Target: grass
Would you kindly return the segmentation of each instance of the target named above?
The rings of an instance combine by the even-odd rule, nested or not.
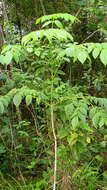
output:
[[[3,175],[2,174],[1,172],[0,175],[0,190],[36,190],[38,189],[34,187],[34,184],[28,184],[30,185],[24,184],[23,183],[18,181],[12,177],[11,178],[13,179],[9,180],[11,179],[5,179]]]

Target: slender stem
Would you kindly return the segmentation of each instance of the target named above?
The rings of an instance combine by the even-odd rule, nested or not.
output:
[[[100,31],[98,28],[97,30],[96,30],[92,33],[86,38],[80,43],[83,43],[87,40],[91,38],[94,34]]]
[[[19,123],[22,119],[21,116],[20,108],[18,107],[20,106],[16,107],[16,111]]]
[[[54,118],[53,111],[54,113],[53,109],[54,111],[53,107],[54,108],[52,104],[51,107],[51,125],[53,133],[54,141],[54,177],[53,190],[56,190],[57,176],[57,139],[55,131],[54,120]]]
[[[55,131],[54,118],[54,108],[53,99],[54,85],[54,72],[53,74],[54,68],[50,68],[52,69],[51,72],[51,82],[52,80],[51,87],[51,124],[54,140],[54,177],[53,186],[53,190],[56,190],[57,178],[57,139]]]

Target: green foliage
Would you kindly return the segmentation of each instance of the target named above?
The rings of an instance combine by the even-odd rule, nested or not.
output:
[[[7,174],[11,173],[12,176],[22,178],[20,179],[25,184],[25,188],[39,190],[43,190],[51,188],[53,183],[53,168],[54,154],[53,127],[56,134],[56,139],[58,143],[57,152],[57,186],[59,190],[68,189],[93,190],[100,186],[102,179],[102,187],[105,182],[106,177],[106,173],[103,168],[104,164],[103,156],[107,151],[107,132],[106,128],[107,124],[107,107],[106,90],[100,85],[102,88],[95,88],[96,85],[101,83],[106,84],[106,67],[107,62],[106,57],[107,46],[106,43],[81,43],[73,42],[73,35],[64,27],[61,21],[74,23],[77,19],[73,16],[69,14],[52,14],[37,19],[37,23],[44,23],[43,27],[52,26],[52,28],[46,29],[41,29],[30,33],[24,36],[20,45],[6,45],[1,52],[0,60],[2,73],[6,68],[6,80],[0,83],[1,94],[0,95],[0,112],[1,116],[0,121],[1,126],[0,151],[2,172]],[[34,184],[27,185],[26,178],[36,179]],[[8,186],[14,189],[14,186],[10,184]],[[18,188],[24,189],[23,185]],[[17,183],[15,188],[17,189]]]
[[[36,24],[41,23],[48,21],[54,20],[52,21],[57,20],[58,22],[59,19],[63,20],[67,22],[71,22],[72,24],[79,19],[75,18],[77,17],[71,15],[67,13],[57,13],[59,14],[55,14],[43,16],[39,18],[36,20]]]
[[[45,30],[41,30],[34,32],[32,32],[26,36],[23,37],[22,42],[24,45],[25,45],[32,40],[36,42],[36,41],[40,39],[40,40],[44,40],[42,39],[46,40],[46,39],[50,42],[52,42],[52,38],[54,40],[56,39],[60,41],[66,41],[67,39],[73,41],[73,37],[66,31],[62,29],[49,29]]]
[[[16,61],[14,62],[19,63],[20,60],[22,55],[22,46],[20,45],[7,45],[3,47],[0,57],[0,63],[4,65],[7,65],[12,63],[12,61]]]

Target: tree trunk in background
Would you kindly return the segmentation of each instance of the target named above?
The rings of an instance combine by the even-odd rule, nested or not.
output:
[[[1,0],[0,3],[0,47],[4,44],[5,40],[3,29],[3,4]]]
[[[4,30],[4,23],[8,23],[8,21],[7,10],[6,5],[4,0],[2,0],[0,3],[0,14],[1,18],[0,23],[0,45],[2,45],[6,42],[7,32],[8,31]]]

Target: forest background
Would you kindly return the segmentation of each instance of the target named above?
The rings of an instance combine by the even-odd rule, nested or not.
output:
[[[46,190],[50,189],[57,190],[107,190],[107,99],[106,95],[107,91],[107,68],[106,70],[107,61],[107,2],[103,0],[55,0],[51,1],[47,0],[0,0],[0,190]]]

